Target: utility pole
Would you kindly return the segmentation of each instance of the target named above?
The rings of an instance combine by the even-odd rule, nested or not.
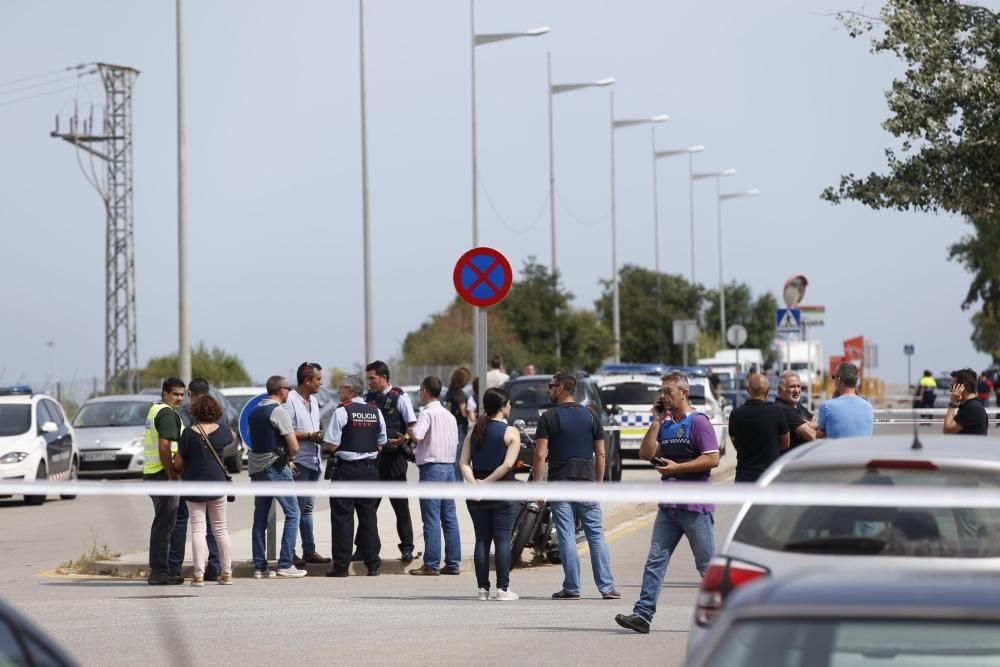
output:
[[[103,185],[95,172],[91,183],[102,197],[106,211],[106,262],[105,385],[108,391],[114,389],[131,393],[137,392],[138,368],[135,289],[132,130],[132,96],[135,79],[139,73],[134,68],[98,63],[97,67],[105,89],[104,125],[95,134],[93,118],[81,120],[76,109],[69,121],[68,132],[61,132],[58,115],[52,137],[59,138],[104,161],[106,168]]]

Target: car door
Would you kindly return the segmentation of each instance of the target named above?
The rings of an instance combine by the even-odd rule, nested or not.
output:
[[[50,474],[69,474],[72,462],[73,443],[71,430],[60,406],[52,400],[44,399],[42,401],[58,428],[53,446],[49,451]]]

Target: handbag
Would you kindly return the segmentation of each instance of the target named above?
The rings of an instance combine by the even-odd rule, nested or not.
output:
[[[218,454],[212,446],[205,433],[199,426],[196,429],[201,437],[206,447],[210,452],[220,467],[224,474],[226,481],[232,483],[233,480],[226,470]],[[227,502],[235,502],[235,495],[227,495]]]

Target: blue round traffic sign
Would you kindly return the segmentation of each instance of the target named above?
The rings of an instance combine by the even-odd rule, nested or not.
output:
[[[250,414],[261,402],[267,398],[267,394],[263,393],[254,397],[247,402],[242,409],[239,418],[239,432],[244,444],[249,451],[253,450],[249,431],[248,418]]]
[[[470,250],[463,254],[456,264],[453,273],[453,280],[456,290],[461,298],[471,305],[482,308],[493,306],[502,301],[510,291],[513,280],[513,276],[510,264],[504,255],[495,249],[487,247],[479,247]]]

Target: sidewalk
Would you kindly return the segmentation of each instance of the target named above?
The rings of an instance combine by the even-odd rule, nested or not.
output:
[[[424,547],[419,500],[410,499],[410,508],[414,534],[414,561],[405,564],[399,560],[398,539],[395,528],[395,515],[389,502],[385,500],[380,504],[377,515],[379,534],[381,542],[382,574],[405,574],[411,569],[421,567]],[[126,577],[145,577],[147,573],[148,550],[123,554],[115,560],[95,561],[92,573]],[[230,529],[234,577],[251,577],[253,570],[250,528]],[[332,553],[329,504],[327,498],[317,498],[314,514],[314,528],[317,552],[328,558]],[[461,537],[462,571],[472,572],[475,539],[472,521],[464,501],[459,501],[456,506]],[[605,505],[604,521],[606,532],[619,526],[655,510],[655,504]],[[729,452],[713,473],[713,479],[718,483],[726,481],[732,477],[735,466],[735,452]],[[311,564],[306,567],[310,576],[324,576],[330,566],[325,564]],[[186,577],[192,576],[190,532],[189,530],[184,573]],[[366,575],[367,569],[363,562],[351,563],[350,575]],[[283,519],[280,508],[275,502],[279,548]],[[230,505],[230,526],[234,525],[233,514],[234,505]],[[301,557],[301,542],[297,535],[296,550]],[[411,481],[416,482],[415,467],[411,466]],[[632,477],[634,471],[628,470],[625,477]],[[239,511],[247,511],[244,505]]]

